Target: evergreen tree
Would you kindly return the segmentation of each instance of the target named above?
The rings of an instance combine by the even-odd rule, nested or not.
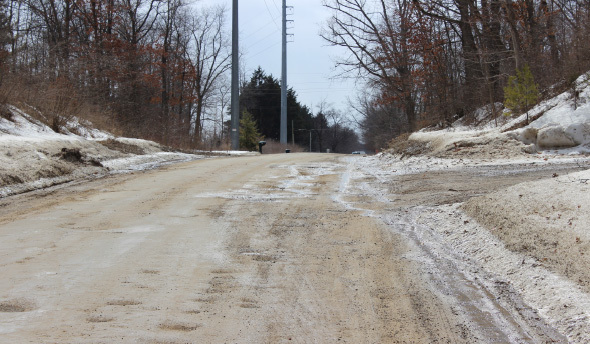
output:
[[[509,109],[511,113],[521,114],[527,111],[538,102],[539,94],[538,88],[534,81],[534,78],[528,65],[525,65],[525,67],[517,71],[517,75],[509,78],[507,86],[504,89],[505,107]],[[527,124],[528,122],[528,113],[527,115]]]
[[[280,137],[280,125],[281,91],[280,82],[271,75],[267,75],[260,67],[252,74],[250,81],[242,85],[242,89],[240,93],[240,107],[241,111],[245,110],[251,113],[258,126],[261,133],[266,138],[278,141]],[[287,96],[287,119],[288,143],[292,142],[292,134],[295,133],[295,143],[306,146],[308,145],[308,133],[303,131],[298,131],[298,129],[311,129],[313,124],[311,111],[307,107],[302,105],[298,102],[296,94],[292,89],[288,89]]]
[[[242,112],[242,117],[240,121],[240,136],[239,140],[240,148],[245,149],[249,151],[254,151],[257,149],[257,145],[259,141],[262,137],[258,129],[257,124],[252,115],[247,111]]]

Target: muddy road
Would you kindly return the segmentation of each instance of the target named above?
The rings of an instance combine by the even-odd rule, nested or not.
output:
[[[526,343],[567,342],[566,338],[529,307],[511,286],[481,272],[481,267],[440,240],[428,229],[437,225],[419,220],[427,212],[523,181],[551,177],[552,170],[519,166],[473,170],[395,175],[360,164],[367,158],[305,153],[201,160],[136,174],[118,175],[89,182],[0,199],[0,343],[439,343]],[[580,167],[563,165],[558,173]]]

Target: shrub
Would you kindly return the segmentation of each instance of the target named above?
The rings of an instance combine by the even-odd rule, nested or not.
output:
[[[262,137],[258,130],[256,122],[252,116],[247,110],[242,113],[242,117],[240,121],[240,131],[239,144],[241,149],[245,149],[249,151],[257,151],[258,142],[262,139]]]
[[[538,86],[535,84],[533,75],[528,65],[527,65],[522,69],[517,71],[517,75],[509,77],[507,86],[504,89],[505,107],[510,111],[509,115],[515,113],[520,114],[527,111],[538,102],[539,95]],[[528,113],[527,115],[527,124],[528,122]]]

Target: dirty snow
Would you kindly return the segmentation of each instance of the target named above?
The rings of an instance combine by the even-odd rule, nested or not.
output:
[[[528,306],[538,311],[540,316],[575,343],[590,342],[590,214],[590,171],[586,171],[522,184],[462,203],[433,207],[416,207],[403,214],[403,219],[397,219],[383,209],[377,212],[367,209],[367,214],[393,223],[416,239],[416,245],[428,245],[458,256],[457,261],[474,261],[483,271],[462,271],[468,279],[479,279],[486,283],[506,282],[519,293]],[[478,127],[471,127],[458,123],[455,127],[437,131],[424,131],[412,134],[409,139],[429,144],[432,153],[404,158],[386,153],[371,157],[356,157],[349,161],[350,166],[341,176],[340,195],[332,199],[352,209],[355,205],[345,199],[353,179],[375,178],[379,183],[367,184],[359,193],[380,203],[393,204],[387,189],[378,187],[390,176],[422,173],[428,171],[502,164],[549,164],[587,161],[590,150],[590,83],[587,75],[578,79],[579,97],[576,101],[568,91],[541,103],[528,112],[531,124],[524,125],[526,114],[497,127],[495,121],[485,121],[485,110],[477,114]],[[130,171],[150,168],[165,163],[198,159],[199,155],[165,152],[155,143],[143,140],[120,138],[90,129],[71,130],[67,135],[59,134],[12,106],[12,121],[0,117],[0,173],[3,177],[0,186],[0,197],[114,171]],[[333,173],[340,165],[321,168],[296,169],[279,186],[297,197],[310,197],[310,176]],[[113,150],[99,142],[109,139],[141,148],[146,154],[140,155]],[[273,196],[273,190],[257,195],[254,188],[245,187],[244,192],[231,197],[258,197],[263,201],[276,201],[288,195]],[[63,148],[80,150],[83,154],[82,161],[72,163],[59,158]],[[424,261],[432,263],[438,258],[433,256]],[[99,161],[101,166],[91,165],[92,159]],[[240,152],[218,152],[235,155],[244,154]],[[204,194],[196,197],[210,197]]]
[[[474,260],[489,276],[478,276],[488,283],[507,283],[519,293],[526,304],[538,311],[540,316],[566,336],[571,343],[590,343],[590,206],[590,170],[563,175],[548,175],[546,179],[524,183],[461,203],[434,207],[415,207],[404,214],[413,228],[413,234],[425,245],[439,245],[437,239],[449,246],[466,260]],[[522,115],[496,127],[494,120],[485,120],[485,108],[476,115],[477,126],[466,126],[460,120],[451,128],[434,131],[422,131],[411,135],[409,140],[428,145],[429,153],[412,156],[383,154],[357,162],[358,169],[367,175],[386,174],[394,175],[417,174],[431,171],[497,165],[533,164],[541,169],[544,165],[562,163],[586,165],[590,151],[590,78],[587,73],[577,80],[578,99],[574,99],[572,92],[565,92],[553,98],[542,102],[528,112],[530,123],[526,125],[527,115]],[[437,236],[434,240],[428,240],[434,231]]]
[[[435,281],[439,281],[443,288],[448,277],[450,282],[456,277],[470,281],[468,288],[459,285],[443,292],[452,295],[459,293],[481,293],[499,288],[513,290],[535,312],[546,322],[563,334],[573,343],[586,343],[590,341],[590,288],[581,284],[579,279],[590,280],[588,251],[590,240],[588,207],[590,207],[590,170],[522,184],[484,196],[472,198],[469,202],[435,206],[413,206],[397,210],[396,195],[390,193],[388,185],[395,176],[424,173],[439,170],[484,167],[482,163],[426,157],[414,157],[402,160],[383,154],[368,158],[349,158],[349,166],[341,178],[340,195],[334,199],[350,209],[362,210],[367,215],[380,219],[395,231],[400,232],[415,243],[415,251],[410,259],[423,261]],[[383,205],[376,210],[366,209],[344,199],[353,194],[361,195]],[[552,242],[559,241],[556,253],[550,255],[538,242]],[[572,159],[547,161],[537,156],[537,163],[527,163],[543,169],[543,164],[558,164]],[[457,276],[445,276],[451,272],[440,270],[440,265],[453,265],[458,272]],[[491,318],[501,311],[482,303],[482,309],[488,309]],[[506,221],[518,224],[505,228],[506,236],[498,235]],[[487,221],[479,221],[482,211],[488,215]],[[526,245],[528,249],[514,249],[520,245]],[[353,191],[350,185],[355,185],[358,189]],[[508,234],[513,240],[505,239]]]
[[[202,155],[189,154],[174,152],[166,152],[164,148],[155,142],[139,139],[116,137],[109,133],[95,129],[89,121],[72,118],[63,129],[64,133],[56,133],[48,126],[21,110],[13,106],[7,106],[12,115],[8,118],[0,117],[0,197],[4,197],[77,180],[96,177],[115,172],[126,172],[150,169],[169,163],[187,161],[203,158]]]
[[[577,98],[569,91],[542,102],[526,113],[508,121],[502,125],[507,119],[504,115],[497,120],[486,117],[484,113],[490,113],[489,107],[478,110],[475,117],[476,126],[466,126],[461,119],[451,127],[443,130],[429,131],[424,130],[411,135],[410,140],[428,143],[434,154],[439,154],[455,150],[467,149],[480,146],[488,146],[487,152],[491,151],[490,147],[497,146],[492,150],[510,152],[509,156],[522,155],[538,152],[549,154],[562,154],[577,155],[590,153],[590,73],[581,76],[576,80],[578,94]],[[531,123],[526,125],[527,115]],[[501,103],[495,106],[500,110]],[[477,156],[483,153],[478,151]]]

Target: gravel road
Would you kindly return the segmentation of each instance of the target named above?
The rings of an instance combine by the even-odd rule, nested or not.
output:
[[[520,298],[518,292],[494,276],[487,275],[476,262],[460,254],[429,229],[437,223],[423,223],[424,214],[520,182],[549,176],[547,171],[515,167],[511,173],[482,173],[472,170],[450,173],[436,172],[397,176],[369,169],[362,158],[304,153],[233,158],[216,158],[169,166],[158,170],[121,175],[0,199],[0,343],[435,343],[524,343],[567,342],[566,338]]]

